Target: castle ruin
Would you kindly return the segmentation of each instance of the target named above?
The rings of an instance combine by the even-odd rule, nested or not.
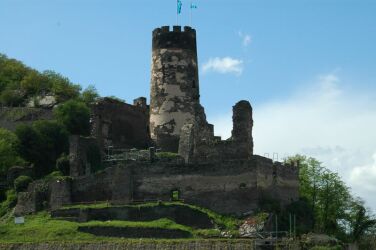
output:
[[[252,131],[253,125],[252,108],[249,102],[244,100],[240,101],[233,106],[233,123],[232,136],[226,141],[214,135],[214,126],[207,122],[204,109],[200,104],[196,33],[191,27],[174,26],[172,30],[167,26],[153,30],[150,105],[146,104],[146,98],[141,97],[134,101],[133,105],[107,98],[102,99],[92,107],[92,138],[71,137],[70,172],[73,178],[50,184],[49,191],[50,208],[57,208],[62,205],[81,202],[108,201],[118,204],[124,204],[140,201],[180,199],[187,203],[202,206],[221,213],[241,215],[257,209],[259,202],[263,199],[273,199],[285,205],[298,199],[298,167],[275,162],[270,159],[253,154],[253,144]],[[25,213],[25,207],[38,207],[37,191],[31,185],[26,193],[20,195],[16,211],[20,214]],[[96,145],[100,149],[104,171],[94,172],[89,157],[91,145]],[[160,156],[166,151],[175,156],[165,158]]]

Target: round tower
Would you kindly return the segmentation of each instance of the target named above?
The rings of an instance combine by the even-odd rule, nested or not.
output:
[[[184,124],[194,122],[197,104],[199,104],[199,86],[197,56],[196,33],[194,29],[187,27],[182,31],[180,26],[174,26],[171,32],[168,25],[153,30],[152,51],[151,80],[150,117],[150,128],[151,138],[155,141],[156,145],[164,151],[177,152],[179,143],[180,131]]]

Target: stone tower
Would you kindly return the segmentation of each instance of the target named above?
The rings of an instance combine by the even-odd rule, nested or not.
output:
[[[150,114],[150,134],[156,145],[164,151],[177,152],[179,143],[180,131],[184,124],[194,122],[199,101],[199,86],[196,39],[196,31],[189,27],[185,27],[182,31],[180,26],[174,26],[171,32],[168,26],[164,26],[153,31],[152,48],[151,85]]]
[[[232,140],[237,146],[237,152],[240,157],[238,158],[250,158],[253,154],[253,144],[252,129],[253,127],[252,108],[248,101],[243,100],[236,103],[233,107],[233,121]]]

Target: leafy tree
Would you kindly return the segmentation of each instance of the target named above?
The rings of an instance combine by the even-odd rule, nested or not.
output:
[[[88,107],[87,107],[85,103],[74,100],[71,100],[59,106],[55,109],[54,114],[55,118],[64,125],[71,134],[85,135],[86,136],[90,134],[90,111]]]
[[[51,88],[51,83],[47,77],[34,70],[32,70],[24,77],[20,83],[21,84],[21,88],[26,92],[27,96],[30,96],[48,93]]]
[[[96,86],[90,85],[81,93],[81,97],[82,101],[88,105],[94,103],[99,97],[99,95],[95,87]]]
[[[0,95],[0,103],[4,106],[8,106],[12,107],[15,106],[19,106],[23,103],[24,99],[24,97],[20,91],[18,90],[13,89],[9,88],[7,88],[3,90]]]
[[[30,70],[30,69],[18,61],[13,59],[9,59],[4,55],[0,54],[0,92],[7,88],[12,89],[16,89],[19,87],[20,83]]]
[[[351,238],[353,242],[358,243],[360,242],[361,238],[365,235],[367,231],[376,225],[376,220],[373,216],[369,215],[369,214],[364,206],[364,202],[359,199],[352,201],[352,213],[350,216],[350,222],[352,230],[351,234]]]
[[[306,200],[313,215],[313,223],[310,229],[319,232],[334,235],[344,240],[348,240],[349,238],[347,225],[350,224],[353,233],[351,237],[354,241],[359,239],[369,227],[375,225],[375,221],[370,217],[361,202],[357,201],[351,195],[350,190],[342,180],[339,175],[322,166],[320,162],[315,159],[300,155],[297,155],[286,160],[289,163],[299,161],[300,196]]]
[[[22,62],[13,59],[9,59],[4,55],[0,54],[0,104],[8,106],[17,106],[25,104],[26,100],[37,95],[49,94],[53,94],[56,98],[58,102],[61,102],[79,97],[81,88],[79,85],[73,84],[68,80],[70,79],[64,77],[59,74],[52,71],[46,71],[41,73],[24,65]]]
[[[15,165],[20,165],[24,164],[24,160],[20,157],[19,152],[18,154],[19,141],[16,135],[13,133],[5,129],[1,128],[0,129],[0,174],[5,174],[9,168]]]
[[[57,73],[53,71],[47,71],[43,72],[43,74],[50,82],[52,86],[52,93],[56,96],[58,101],[61,102],[72,99],[77,98],[81,89],[82,88],[78,85],[72,84],[69,80],[68,78],[64,77]]]
[[[68,134],[64,126],[55,121],[36,121],[32,126],[26,125],[21,125],[16,128],[16,133],[20,141],[20,153],[24,159],[34,164],[34,169],[36,177],[41,177],[49,173],[54,170],[57,158],[63,153],[68,153],[69,147]]]

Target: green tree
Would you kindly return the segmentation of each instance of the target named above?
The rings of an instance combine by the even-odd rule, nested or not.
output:
[[[81,89],[82,88],[78,85],[72,84],[69,80],[69,79],[53,71],[44,71],[43,74],[49,81],[52,87],[52,93],[56,96],[58,101],[61,102],[79,97],[79,93]]]
[[[352,214],[349,216],[350,220],[351,229],[351,238],[354,243],[360,243],[361,238],[365,235],[368,230],[372,228],[376,225],[376,220],[373,216],[369,214],[364,206],[364,202],[363,201],[359,199],[355,199],[352,203],[351,210]]]
[[[346,219],[351,198],[350,190],[341,179],[337,173],[333,173],[328,169],[322,166],[320,162],[315,159],[300,155],[297,155],[286,160],[288,163],[299,162],[300,196],[308,201],[312,214],[314,214],[311,229],[319,232],[336,235],[342,234],[345,229],[343,227],[340,222]]]
[[[68,153],[69,147],[68,133],[63,125],[55,121],[36,121],[32,126],[24,125],[17,126],[16,133],[20,141],[20,155],[26,160],[34,164],[34,172],[37,177],[41,177],[53,171],[55,168],[57,158],[63,153]]]
[[[49,79],[45,76],[34,70],[32,70],[24,77],[20,83],[21,84],[21,88],[25,91],[27,96],[31,96],[35,95],[44,94],[50,91],[51,87],[51,83]]]
[[[83,102],[84,102],[88,105],[93,103],[98,100],[99,96],[99,95],[95,87],[96,86],[90,85],[81,93],[81,98]]]
[[[71,100],[57,107],[54,111],[54,115],[56,119],[64,125],[71,134],[85,135],[86,136],[90,134],[90,111],[86,104],[82,102],[74,100]]]
[[[20,157],[19,152],[18,154],[19,141],[16,135],[10,131],[6,130],[7,129],[0,128],[0,174],[2,175],[6,173],[9,168],[15,165],[20,165],[24,164],[24,160]]]

